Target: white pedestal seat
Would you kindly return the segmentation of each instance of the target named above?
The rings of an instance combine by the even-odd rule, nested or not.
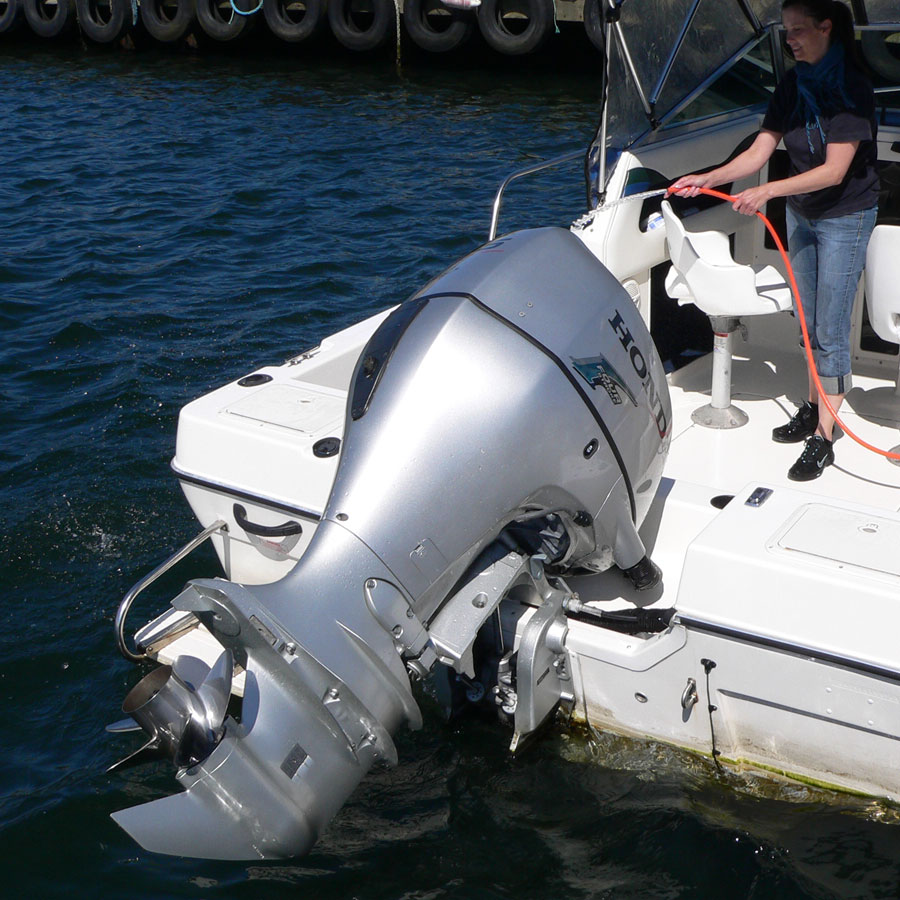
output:
[[[693,303],[709,317],[714,335],[711,403],[694,411],[691,418],[699,425],[721,429],[739,427],[748,421],[747,413],[731,404],[731,374],[733,337],[742,317],[780,312],[791,308],[791,288],[773,266],[755,267],[736,263],[731,255],[728,238],[724,233],[713,231],[691,233],[687,231],[666,200],[661,205],[666,228],[666,238],[672,265],[665,282],[666,292],[681,304]]]
[[[893,343],[900,343],[900,225],[880,224],[874,228],[867,250],[865,277],[865,293],[870,323],[878,336],[883,340]],[[900,372],[893,390],[877,389],[877,396],[864,397],[862,403],[867,414],[897,422],[900,418]],[[894,453],[900,452],[900,444],[892,449]],[[894,460],[889,461],[900,464]]]

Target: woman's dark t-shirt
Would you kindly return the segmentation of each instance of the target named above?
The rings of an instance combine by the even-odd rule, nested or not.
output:
[[[840,184],[813,192],[789,196],[786,200],[796,212],[808,219],[832,218],[876,206],[878,200],[877,151],[876,142],[877,124],[873,89],[865,76],[852,66],[847,65],[844,88],[852,107],[832,114],[821,113],[818,119],[828,143],[860,142],[846,176]],[[795,175],[824,164],[826,148],[818,128],[813,123],[808,130],[797,110],[797,72],[793,69],[778,84],[770,102],[762,127],[782,135],[791,162],[790,175]],[[814,149],[810,154],[809,141]]]

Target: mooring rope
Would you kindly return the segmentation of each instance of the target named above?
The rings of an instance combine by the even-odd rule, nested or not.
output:
[[[230,4],[233,12],[241,16],[247,17],[256,14],[263,8],[264,0],[259,0],[257,7],[249,11],[241,11],[235,4],[235,0],[230,0]]]
[[[395,62],[397,74],[400,74],[402,62],[401,59],[401,17],[399,0],[393,0],[395,11],[396,35],[396,60]]]

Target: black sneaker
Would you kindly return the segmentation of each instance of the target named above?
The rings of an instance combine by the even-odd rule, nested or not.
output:
[[[814,434],[818,425],[818,405],[806,400],[800,407],[787,424],[775,428],[772,432],[773,441],[781,443],[796,443],[804,440]]]
[[[789,469],[788,478],[793,481],[807,481],[815,479],[821,475],[825,467],[833,464],[835,459],[832,443],[819,434],[815,434],[806,441],[804,449],[796,463]]]

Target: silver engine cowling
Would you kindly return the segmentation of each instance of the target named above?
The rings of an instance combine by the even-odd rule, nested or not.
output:
[[[184,678],[147,714],[142,706],[156,683],[144,689],[134,710],[153,747],[174,755],[183,792],[115,813],[113,818],[149,851],[216,858],[282,858],[305,853],[374,763],[397,761],[392,736],[404,722],[415,729],[422,721],[409,682],[442,664],[471,679],[475,672],[472,646],[505,597],[518,597],[534,608],[514,657],[504,659],[495,691],[514,718],[514,745],[536,728],[568,690],[565,647],[567,590],[556,574],[572,568],[633,570],[647,556],[637,531],[658,487],[669,441],[671,411],[664,374],[648,332],[627,293],[576,237],[564,229],[546,228],[508,235],[470,254],[403,304],[382,323],[361,355],[350,389],[340,465],[324,517],[306,553],[288,576],[276,583],[248,588],[219,579],[194,581],[171,603],[195,614],[224,647],[217,669],[236,663],[247,672],[240,721],[225,716],[220,699],[224,675],[216,671],[194,689]],[[510,535],[524,523],[550,524],[552,552],[518,543]],[[150,674],[165,686],[172,678]]]

